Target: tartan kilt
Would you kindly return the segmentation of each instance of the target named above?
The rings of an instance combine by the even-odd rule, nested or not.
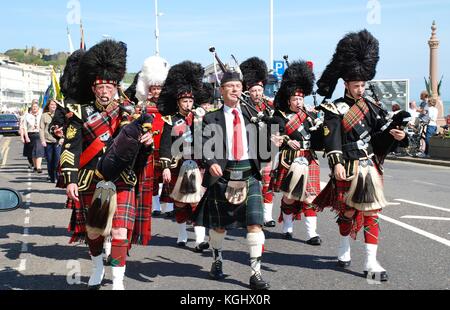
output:
[[[262,180],[262,193],[264,201],[264,203],[270,204],[273,203],[273,196],[274,198],[273,192],[270,187],[272,171],[271,172],[272,166],[272,162],[263,164],[263,166],[261,170]]]
[[[197,225],[212,229],[219,228],[229,229],[236,228],[243,228],[248,226],[257,225],[263,226],[264,222],[264,211],[261,187],[261,183],[255,177],[251,177],[247,180],[248,186],[248,193],[247,200],[241,205],[233,205],[228,202],[225,197],[225,193],[228,181],[222,178],[218,180],[215,184],[208,189],[193,214],[193,220]],[[247,170],[251,169],[250,161],[243,161],[237,163],[233,170]]]
[[[82,241],[85,239],[86,233],[86,221],[88,209],[92,202],[92,200],[97,184],[100,180],[94,177],[90,186],[86,191],[79,192],[79,203],[68,200],[67,205],[68,208],[72,208],[72,214],[69,226],[69,230],[73,233],[70,243]],[[127,184],[122,181],[115,182],[117,190],[117,208],[113,220],[112,228],[125,228],[129,231],[133,231],[135,220],[135,190],[133,186]]]
[[[313,157],[310,151],[305,150],[301,150],[297,152],[297,157],[304,157],[308,160],[309,164],[309,172],[307,184],[306,189],[306,193],[310,196],[316,196],[320,194],[320,168],[319,164]],[[289,169],[285,168],[281,163],[281,158],[280,163],[275,177],[271,180],[270,188],[275,192],[280,192],[280,189],[282,182],[287,176]]]
[[[153,196],[158,196],[159,194],[159,186],[162,182],[162,173],[161,166],[159,162],[159,155],[157,150],[155,150],[153,154],[149,157],[148,161],[148,165],[150,165],[150,161],[153,168]]]

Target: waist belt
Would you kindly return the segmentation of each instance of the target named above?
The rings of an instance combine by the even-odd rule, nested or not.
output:
[[[344,151],[363,150],[367,150],[369,146],[369,142],[371,141],[371,137],[369,133],[361,124],[356,124],[353,129],[357,132],[361,139],[355,142],[349,143],[342,146],[342,150]]]
[[[233,171],[225,170],[223,174],[223,178],[227,180],[235,181],[246,180],[253,176],[254,174],[252,170],[242,171],[237,171],[239,170]]]

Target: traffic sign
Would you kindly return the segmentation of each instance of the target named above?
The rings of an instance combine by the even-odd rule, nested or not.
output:
[[[285,63],[284,61],[280,61],[276,60],[273,65],[274,73],[279,78],[281,79],[285,71],[286,67],[285,68]]]

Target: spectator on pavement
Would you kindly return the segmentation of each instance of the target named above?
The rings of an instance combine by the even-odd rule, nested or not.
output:
[[[57,101],[51,100],[42,116],[40,123],[40,139],[45,150],[45,156],[47,160],[48,178],[49,183],[55,183],[57,179],[57,169],[60,157],[61,151],[61,147],[64,140],[62,139],[58,140],[50,134],[49,128],[55,114],[57,107]]]
[[[24,119],[24,127],[23,125],[24,133],[24,137],[25,143],[29,143],[27,157],[31,155],[33,163],[34,169],[38,174],[42,173],[42,169],[41,167],[42,163],[42,159],[45,154],[44,148],[41,142],[39,132],[40,121],[42,114],[40,110],[39,105],[37,101],[33,101],[31,108],[31,113],[27,114]]]

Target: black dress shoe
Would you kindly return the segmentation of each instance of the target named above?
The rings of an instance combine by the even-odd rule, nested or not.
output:
[[[307,244],[314,246],[320,246],[322,242],[321,238],[318,236],[315,237],[310,239],[311,240],[306,241]]]
[[[381,271],[383,272],[375,273],[371,273],[371,277],[373,280],[377,280],[376,275],[379,274],[379,278],[380,282],[387,282],[389,279],[388,275],[386,271]],[[364,274],[367,279],[369,272],[368,271],[364,271]]]
[[[174,211],[169,211],[171,212],[166,212],[165,214],[165,218],[171,219],[175,217]]]
[[[222,261],[218,260],[219,261],[216,261],[212,264],[211,269],[209,275],[212,279],[216,280],[220,280],[224,278],[225,277],[222,270]]]
[[[338,260],[338,266],[343,268],[347,268],[350,267],[351,263],[351,261],[348,261],[346,262]]]
[[[91,291],[95,291],[100,290],[100,289],[102,285],[100,283],[99,285],[89,286],[88,284],[87,289],[87,290]]]
[[[203,242],[201,243],[194,248],[194,252],[198,253],[202,253],[205,250],[209,248],[209,243],[207,242]]]
[[[161,211],[153,211],[152,214],[153,217],[156,217],[161,215]]]
[[[276,227],[276,222],[273,220],[266,222],[264,224],[265,227],[271,228]]]
[[[288,240],[292,240],[293,238],[293,237],[292,233],[287,232],[287,234],[286,232],[283,236],[284,239]]]
[[[176,244],[180,247],[186,247],[186,242],[179,242]]]
[[[270,288],[270,284],[262,279],[262,277],[260,273],[257,273],[250,278],[250,288],[253,290],[267,290]]]

